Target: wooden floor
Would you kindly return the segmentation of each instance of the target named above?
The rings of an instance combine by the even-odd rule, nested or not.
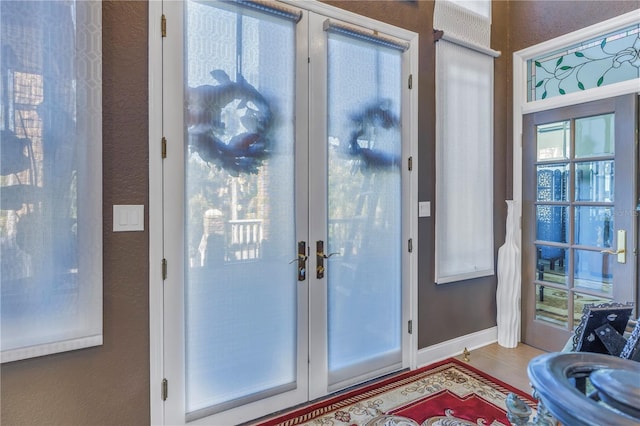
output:
[[[496,343],[470,351],[468,364],[496,378],[529,394],[532,392],[527,373],[527,367],[530,360],[535,357],[545,353],[545,352],[521,343],[515,348],[511,349],[505,348]],[[463,361],[463,355],[455,357]]]

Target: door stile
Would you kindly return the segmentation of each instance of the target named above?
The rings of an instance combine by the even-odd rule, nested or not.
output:
[[[327,241],[327,160],[327,38],[322,26],[324,16],[309,12],[309,76],[311,83],[309,90],[311,102],[309,106],[309,176],[310,174],[309,191],[314,196],[309,201],[309,248],[310,252],[308,281],[309,287],[309,394],[310,400],[325,396],[328,392],[328,354],[327,350],[328,338],[327,323],[327,274],[322,278],[317,278],[316,241]]]
[[[626,158],[630,161],[616,161],[616,175],[629,176],[629,179],[617,180],[616,193],[616,206],[620,205],[621,209],[616,212],[614,234],[619,230],[626,230],[626,267],[619,268],[615,273],[616,278],[622,283],[630,283],[624,286],[614,286],[614,299],[623,302],[636,302],[639,296],[636,291],[638,280],[636,261],[638,243],[634,237],[638,231],[637,213],[634,209],[638,200],[638,182],[633,177],[638,176],[638,162],[633,160],[638,158],[637,130],[639,124],[636,120],[638,113],[638,97],[634,95],[615,97],[616,122],[623,125],[616,125],[615,132],[615,138],[617,142],[616,151],[616,160]],[[618,146],[624,146],[624,152],[618,153]],[[637,319],[638,313],[637,303],[635,309]],[[616,242],[614,237],[614,251]],[[635,287],[632,283],[636,283]]]
[[[309,19],[309,13],[304,12],[301,19],[296,28],[296,83],[295,94],[296,98],[295,147],[295,173],[296,233],[297,241],[305,241],[307,250],[306,271],[306,279],[298,282],[298,290],[297,303],[298,307],[297,378],[297,389],[295,401],[299,403],[309,401],[309,344],[310,336],[308,327],[310,314],[309,301],[310,290],[309,285],[312,274],[312,245],[309,236],[309,200],[310,196],[309,183],[309,166],[310,162],[309,143],[309,37],[308,33]]]
[[[402,241],[412,241],[412,252],[403,252],[402,265],[402,322],[403,326],[402,339],[402,367],[413,369],[417,367],[416,355],[418,350],[417,341],[418,332],[417,309],[417,279],[418,240],[417,236],[418,224],[418,215],[415,208],[410,207],[418,205],[418,151],[417,147],[418,135],[418,55],[418,36],[409,42],[411,46],[404,56],[402,63],[402,74],[405,78],[403,86],[403,101],[401,110],[403,119],[402,134],[402,161],[401,170],[403,207],[402,212]],[[409,331],[409,321],[411,321],[411,331]]]

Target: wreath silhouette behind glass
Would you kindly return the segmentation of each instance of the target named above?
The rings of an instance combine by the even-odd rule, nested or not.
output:
[[[224,70],[214,70],[210,74],[217,81],[218,85],[204,85],[187,88],[188,106],[187,120],[188,124],[189,148],[191,153],[196,153],[205,162],[215,164],[233,176],[237,176],[241,173],[256,174],[263,161],[269,154],[269,133],[272,122],[272,114],[270,104],[255,87],[248,83],[241,74],[237,74],[237,81],[232,81]]]

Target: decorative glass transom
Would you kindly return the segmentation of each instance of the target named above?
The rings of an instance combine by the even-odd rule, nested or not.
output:
[[[533,101],[580,91],[611,84],[640,78],[640,24],[635,24],[623,29],[579,43],[563,49],[531,59],[527,62],[528,76],[528,101]]]

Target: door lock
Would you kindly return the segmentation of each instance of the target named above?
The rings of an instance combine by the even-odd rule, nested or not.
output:
[[[306,253],[306,241],[298,241],[298,256],[289,263],[297,262],[297,277],[298,281],[304,281],[306,278],[306,261],[308,257]]]

